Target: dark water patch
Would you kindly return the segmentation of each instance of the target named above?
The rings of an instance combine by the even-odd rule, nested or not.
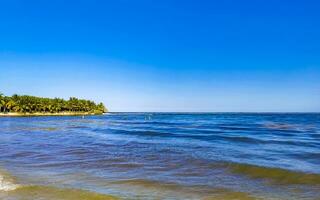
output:
[[[77,156],[88,155],[93,152],[92,151],[90,148],[77,147],[79,148],[72,148],[63,150],[62,149],[60,153],[66,155],[73,155]]]
[[[288,146],[286,145],[293,146],[297,146],[302,147],[300,146],[315,148],[320,148],[320,143],[316,141],[309,141],[293,140],[281,140],[273,139],[271,140],[262,140],[264,141],[260,143],[271,144],[276,144],[280,146]]]
[[[265,123],[263,126],[266,128],[274,130],[294,130],[296,129],[296,125],[285,123]]]
[[[316,125],[312,124],[300,124],[282,123],[278,123],[266,122],[268,123],[263,123],[261,126],[264,128],[276,131],[285,132],[302,133],[311,133],[317,130]]]
[[[23,158],[33,156],[37,153],[33,151],[23,151],[25,152],[21,152],[13,153],[7,156],[12,158],[14,159],[16,159]]]
[[[123,169],[127,170],[137,168],[141,168],[143,165],[139,163],[112,163],[114,164],[110,164],[110,167],[118,169]]]
[[[220,138],[228,141],[238,142],[247,143],[253,144],[266,143],[266,141],[250,137],[240,136],[220,136]]]
[[[319,152],[302,152],[290,153],[287,155],[298,159],[309,160],[317,161],[320,165],[320,150],[319,148]]]
[[[273,136],[280,137],[292,138],[296,138],[299,134],[301,132],[289,131],[274,131],[270,132],[269,130],[261,130],[263,131],[259,132],[259,134],[267,135],[271,137]]]
[[[144,130],[132,130],[106,129],[96,129],[95,131],[100,132],[98,131],[107,133],[110,132],[121,135],[134,135],[144,137],[142,136],[153,137],[160,137],[175,138],[194,139],[208,141],[223,140],[227,140],[236,142],[257,143],[264,143],[264,141],[262,140],[257,139],[249,137],[241,136],[230,136],[224,135],[219,131],[205,131],[201,130],[198,132],[194,132],[192,129],[190,132],[186,131],[177,131],[170,133],[171,132]]]
[[[320,133],[313,133],[309,134],[309,136],[315,139],[320,139]]]
[[[75,160],[71,161],[60,161],[40,163],[25,164],[25,166],[31,167],[46,168],[55,168],[60,167],[64,168],[69,167],[79,166],[83,163],[85,163],[85,161],[78,161]]]
[[[173,134],[165,132],[154,131],[148,130],[143,130],[139,131],[135,130],[115,129],[110,128],[106,129],[95,129],[94,132],[112,133],[120,135],[129,135],[146,136],[152,136],[165,137],[172,136]]]
[[[177,122],[155,121],[144,120],[140,121],[120,121],[112,122],[113,124],[122,125],[124,124],[122,123],[124,123],[131,126],[134,125],[141,125],[145,126],[149,125],[156,126],[180,126],[189,125],[188,123],[182,122]]]

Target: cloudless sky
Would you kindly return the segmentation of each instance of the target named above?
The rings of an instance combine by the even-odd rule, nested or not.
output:
[[[157,1],[147,0],[68,0],[45,1],[41,0],[0,0],[0,91],[7,95],[11,95],[15,93],[49,97],[64,97],[74,96],[103,102],[112,111],[172,111],[219,112],[224,111],[273,112],[320,112],[320,1],[298,0],[210,0],[161,0]]]

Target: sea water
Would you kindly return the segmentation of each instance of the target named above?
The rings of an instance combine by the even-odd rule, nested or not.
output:
[[[0,117],[0,199],[111,199],[115,198],[126,199],[320,199],[320,114],[234,113],[112,113],[98,116],[28,117]]]

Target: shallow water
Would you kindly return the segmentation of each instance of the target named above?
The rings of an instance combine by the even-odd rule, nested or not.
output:
[[[320,195],[320,114],[229,114],[217,113],[213,114],[203,113],[199,114],[157,113],[113,113],[102,116],[74,117],[38,117],[0,118],[0,199],[109,199],[117,197],[123,199],[319,199]]]

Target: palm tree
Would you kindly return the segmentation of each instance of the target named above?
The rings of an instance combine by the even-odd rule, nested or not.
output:
[[[13,108],[13,111],[16,112],[23,112],[23,110],[19,105],[15,105]]]
[[[31,113],[38,112],[49,112],[53,113],[66,112],[81,112],[98,113],[102,113],[108,111],[102,103],[97,104],[90,100],[78,99],[74,97],[71,97],[67,100],[56,98],[52,99],[48,98],[44,98],[24,95],[17,95],[15,94],[10,97],[4,95],[0,92],[0,112],[27,112]]]
[[[5,101],[1,96],[0,101],[0,111],[1,113],[3,111],[4,113],[5,107],[6,102]]]
[[[3,104],[3,93],[0,92],[0,112],[2,112],[2,109],[4,105]]]
[[[7,111],[7,102],[9,101],[8,98],[9,97],[3,96],[0,101],[0,104],[2,108],[2,110],[5,114]]]
[[[16,104],[13,100],[9,100],[6,104],[5,106],[8,110],[10,112],[16,105]]]

